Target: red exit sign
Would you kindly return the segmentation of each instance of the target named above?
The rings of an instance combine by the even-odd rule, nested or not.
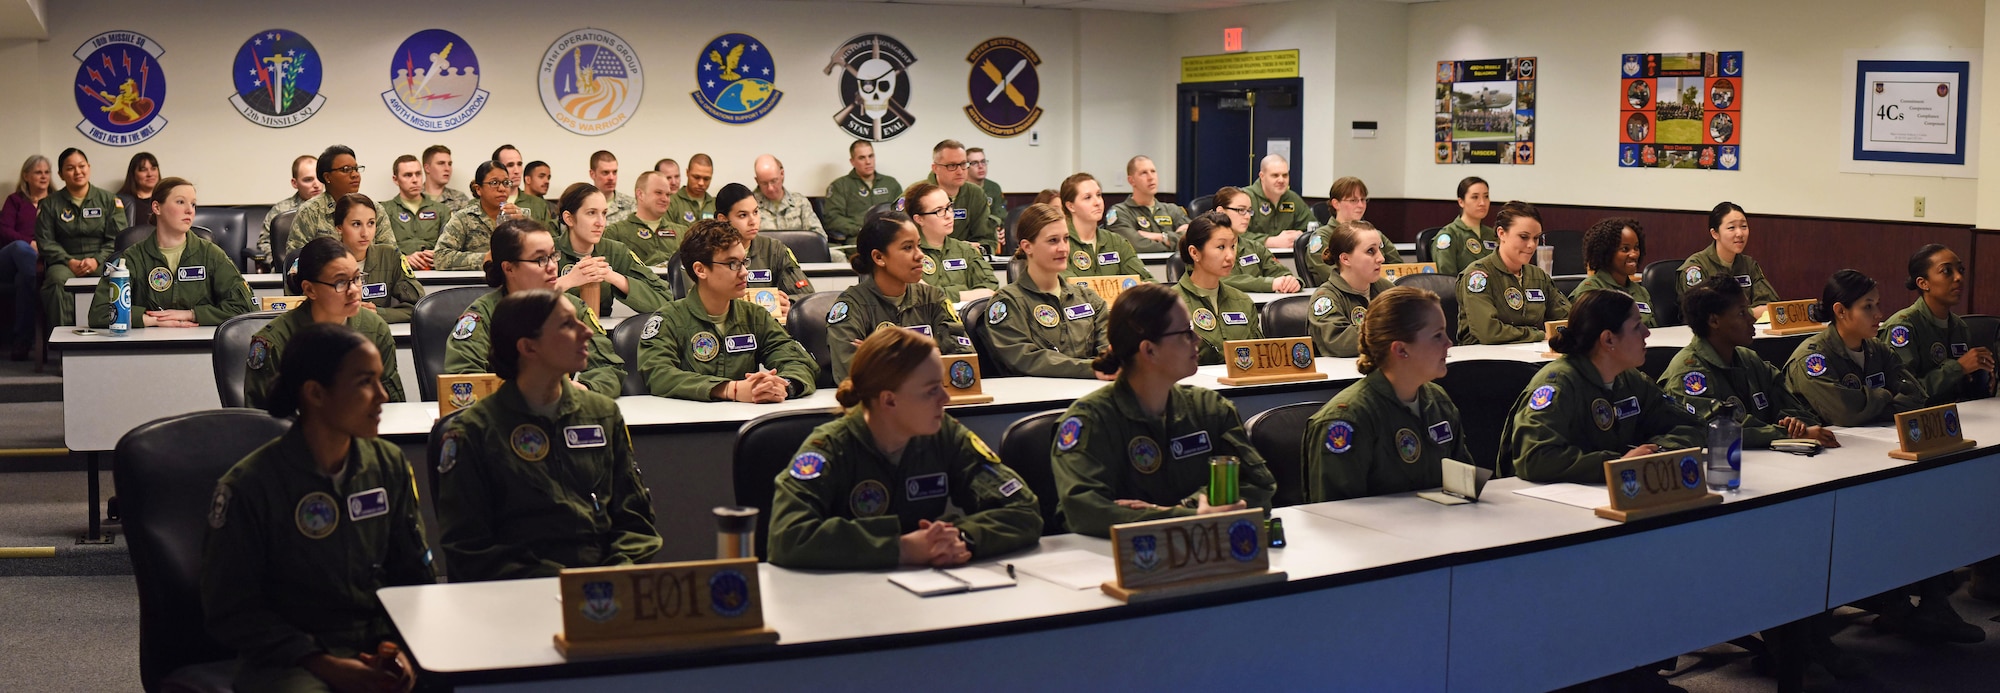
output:
[[[1243,50],[1243,27],[1230,27],[1223,30],[1223,44],[1225,52],[1235,52]]]

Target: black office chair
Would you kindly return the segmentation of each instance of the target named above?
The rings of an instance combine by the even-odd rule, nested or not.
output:
[[[758,233],[763,236],[769,236],[781,242],[791,250],[798,263],[822,263],[831,262],[831,252],[825,238],[814,232],[807,230],[765,230]]]
[[[1650,295],[1655,324],[1662,327],[1684,324],[1679,307],[1679,275],[1677,269],[1684,260],[1671,259],[1657,261],[1647,265],[1641,273],[1641,284]]]
[[[1007,267],[1008,268],[1007,283],[1017,282],[1022,280],[1027,277],[1026,260],[1018,256],[1009,256]]]
[[[1215,208],[1215,200],[1213,194],[1205,195],[1193,199],[1188,206],[1187,210],[1191,218],[1202,214]]]
[[[1414,241],[1416,261],[1420,263],[1435,262],[1434,255],[1434,245],[1437,235],[1442,231],[1442,227],[1432,227],[1423,230],[1418,233]]]
[[[121,230],[115,238],[113,258],[114,260],[130,247],[151,236],[155,230],[155,226],[149,224],[129,227]],[[213,241],[213,233],[210,229],[197,225],[192,227],[191,231],[194,235],[204,239]]]
[[[227,690],[235,672],[235,651],[213,640],[205,629],[200,587],[203,551],[218,480],[237,462],[262,445],[286,433],[291,423],[254,410],[228,409],[189,413],[150,422],[128,431],[117,443],[113,461],[115,491],[120,503],[139,600],[139,660],[144,690],[157,691],[170,682],[191,690]]]
[[[1440,273],[1418,273],[1402,276],[1395,280],[1395,286],[1413,286],[1431,291],[1439,297],[1446,322],[1446,334],[1456,339],[1457,334],[1458,306],[1456,294],[1457,277]]]
[[[987,318],[987,311],[992,297],[983,297],[965,303],[959,310],[959,317],[975,347],[982,378],[1007,377],[1020,375],[995,358]]]
[[[280,214],[272,220],[270,235],[270,246],[273,263],[279,263],[278,259],[284,253],[298,211],[294,209]],[[289,264],[276,264],[271,271],[282,272]]]
[[[884,214],[891,211],[895,211],[896,200],[877,204],[871,207],[865,212],[862,224],[864,226]],[[850,242],[855,239],[849,238]]]
[[[1177,283],[1186,270],[1186,265],[1179,253],[1170,253],[1167,259],[1166,268],[1166,283],[1171,285]]]
[[[194,219],[194,225],[211,230],[209,239],[220,247],[230,259],[232,265],[241,269],[242,265],[245,229],[242,209],[230,207],[198,207]]]
[[[1512,460],[1497,460],[1501,433],[1519,394],[1540,370],[1541,364],[1507,360],[1468,360],[1451,363],[1444,377],[1435,381],[1444,389],[1459,411],[1463,430],[1455,433],[1463,437],[1474,459],[1460,461],[1495,470],[1497,476],[1513,476]]]
[[[1329,201],[1323,200],[1322,201],[1311,203],[1310,208],[1317,222],[1322,226],[1326,225],[1333,216]]]
[[[1803,333],[1791,335],[1772,337],[1760,337],[1752,340],[1751,349],[1765,361],[1781,371],[1800,345],[1814,333]]]
[[[1328,277],[1319,276],[1311,267],[1308,259],[1311,255],[1308,250],[1309,242],[1302,242],[1295,245],[1291,253],[1294,274],[1298,277],[1308,292],[1319,285],[1324,283]],[[1312,236],[1308,236],[1305,240],[1309,241]]]
[[[1020,419],[1009,425],[1002,435],[999,453],[1002,462],[1017,473],[1036,496],[1043,522],[1043,536],[1068,533],[1059,505],[1059,497],[1052,466],[1052,452],[1056,421],[1066,412],[1062,408],[1042,412]]]
[[[1660,346],[1648,346],[1645,351],[1645,361],[1640,370],[1651,379],[1657,381],[1673,364],[1673,360],[1680,350],[1678,347]]]
[[[824,197],[816,196],[808,196],[809,204],[815,216],[820,222],[822,229],[825,224],[824,213]]]
[[[646,324],[659,315],[649,312],[628,317],[612,329],[611,336],[615,352],[624,362],[624,372],[621,391],[621,395],[651,395],[650,386],[639,366],[639,347],[642,340],[641,335]]]
[[[759,508],[755,545],[758,558],[768,559],[769,526],[775,491],[776,476],[786,470],[801,446],[818,426],[837,419],[841,413],[822,409],[815,410],[780,412],[761,416],[744,423],[737,434],[732,461],[734,499],[736,505]]]
[[[1265,304],[1260,307],[1260,324],[1263,336],[1269,338],[1284,337],[1310,337],[1309,319],[1311,294],[1300,293],[1280,297]]]
[[[474,301],[494,289],[483,286],[462,286],[439,289],[424,296],[415,306],[411,322],[411,340],[421,401],[436,401],[437,377],[445,373],[445,357],[446,345],[459,318]]]
[[[795,299],[787,317],[787,330],[793,338],[811,354],[818,366],[818,388],[835,387],[828,337],[829,325],[826,318],[833,304],[838,302],[840,293],[823,291]]]
[[[1029,205],[1014,205],[1008,209],[1004,218],[1003,229],[1009,245],[1018,245],[1018,237],[1014,232],[1021,214]]]
[[[1278,485],[1273,501],[1274,508],[1307,503],[1302,451],[1302,442],[1307,421],[1326,403],[1307,401],[1279,406],[1258,413],[1245,422],[1245,428],[1252,444],[1265,460]]]
[[[1981,314],[1961,315],[1967,323],[1968,329],[1969,348],[1985,347],[1992,348],[2000,338],[2000,316]]]
[[[682,256],[678,250],[667,260],[666,273],[664,280],[668,285],[676,300],[686,297],[688,289],[689,279],[683,264]]]
[[[243,231],[238,250],[239,270],[245,273],[251,273],[258,270],[254,256],[258,239],[263,233],[263,221],[270,209],[271,205],[254,205],[239,208]]]
[[[212,365],[220,402],[225,407],[245,407],[247,398],[245,390],[248,356],[253,336],[266,325],[280,315],[283,311],[262,311],[233,316],[215,329],[212,345]]]
[[[1566,297],[1572,295],[1577,287],[1583,282],[1586,277],[1581,275],[1557,275],[1552,278],[1559,292]]]
[[[1583,246],[1583,231],[1551,230],[1545,233],[1543,243],[1553,248],[1552,275],[1581,275],[1587,272]]]

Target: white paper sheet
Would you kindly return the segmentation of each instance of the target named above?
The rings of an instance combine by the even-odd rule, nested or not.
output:
[[[1587,509],[1592,509],[1610,504],[1605,487],[1570,483],[1555,483],[1514,490],[1516,494],[1555,502]]]
[[[1832,427],[1837,437],[1846,437],[1850,436],[1894,444],[1898,444],[1898,436],[1896,430],[1889,426],[1868,426],[1864,427]]]
[[[1041,554],[1016,560],[1014,564],[1019,572],[1075,590],[1098,589],[1102,583],[1116,579],[1116,571],[1113,560],[1109,557],[1082,550],[1072,549]]]

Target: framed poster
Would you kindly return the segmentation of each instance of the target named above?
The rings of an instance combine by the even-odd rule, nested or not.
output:
[[[1435,164],[1506,164],[1533,165],[1537,60],[1534,56],[1496,59],[1438,62],[1434,100]]]
[[[1859,60],[1856,65],[1854,124],[1852,158],[1857,160],[1959,165],[1965,164],[1970,68],[1969,62],[1924,61]]]
[[[1734,171],[1740,169],[1744,92],[1742,51],[1716,52],[1625,54],[1621,60],[1618,166],[1632,168],[1678,168]]]

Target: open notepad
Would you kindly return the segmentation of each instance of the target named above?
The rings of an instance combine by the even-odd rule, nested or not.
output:
[[[938,595],[1016,586],[1016,580],[1001,570],[985,567],[967,566],[950,569],[933,569],[892,573],[888,579],[893,583],[904,588],[917,595],[926,597]]]

